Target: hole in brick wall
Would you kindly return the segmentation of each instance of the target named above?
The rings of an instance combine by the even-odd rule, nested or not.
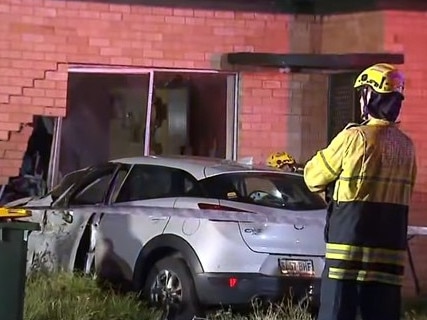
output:
[[[0,189],[0,203],[4,204],[20,198],[32,196],[40,196],[46,192],[46,183],[48,175],[51,150],[55,118],[40,116],[34,116],[32,126],[33,129],[27,144],[27,148],[24,154],[20,171],[18,176],[11,177],[8,184]]]

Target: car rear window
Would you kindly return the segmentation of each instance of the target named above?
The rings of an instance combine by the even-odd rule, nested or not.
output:
[[[326,208],[326,203],[320,195],[310,192],[305,183],[302,176],[279,173],[248,172],[242,173],[230,173],[222,174],[207,178],[200,181],[201,185],[209,197],[226,200],[259,205],[275,208],[279,208],[287,210],[314,210]]]

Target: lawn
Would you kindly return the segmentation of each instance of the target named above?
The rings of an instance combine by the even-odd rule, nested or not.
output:
[[[161,319],[161,312],[147,308],[134,294],[120,295],[100,289],[93,279],[67,274],[55,274],[51,275],[35,274],[28,278],[27,282],[24,319],[29,320],[130,320]],[[208,317],[213,320],[256,320],[260,319],[269,320],[312,320],[306,311],[300,308],[290,307],[286,305],[271,307],[264,311],[254,308],[254,312],[250,315],[245,317],[232,314],[226,311],[219,311]],[[406,302],[407,313],[403,320],[427,320],[427,301],[413,301]]]

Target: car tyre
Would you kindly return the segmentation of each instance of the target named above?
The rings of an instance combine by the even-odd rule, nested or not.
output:
[[[167,319],[172,320],[191,320],[195,316],[201,316],[199,305],[192,276],[184,260],[177,258],[167,257],[156,262],[149,272],[144,287],[144,295],[151,305],[155,307],[161,308],[164,312],[168,312]]]

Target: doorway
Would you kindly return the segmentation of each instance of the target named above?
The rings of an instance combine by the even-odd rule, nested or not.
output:
[[[234,159],[236,154],[237,84],[237,75],[212,71],[200,71],[160,69],[133,69],[111,70],[100,68],[71,68],[69,74],[67,100],[67,116],[61,120],[59,151],[55,182],[69,172],[113,159],[146,155],[186,155]]]

